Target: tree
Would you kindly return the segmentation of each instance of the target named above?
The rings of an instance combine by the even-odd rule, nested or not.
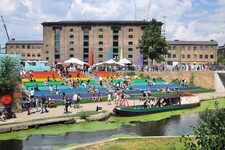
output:
[[[186,148],[193,150],[199,149],[202,150],[221,150],[225,149],[225,109],[220,109],[217,102],[215,102],[215,104],[216,110],[207,110],[200,114],[200,120],[198,125],[194,127],[193,126],[194,136],[195,137],[191,138],[188,136],[184,136],[183,135],[182,140],[185,144]]]
[[[19,81],[19,67],[20,65],[16,59],[10,56],[4,56],[0,58],[0,97],[4,95],[8,94],[12,96],[13,92],[17,89]]]
[[[150,21],[149,25],[147,25],[144,29],[143,33],[139,41],[139,44],[138,49],[139,47],[143,55],[143,59],[145,59],[149,58],[151,61],[151,66],[153,66],[153,62],[154,60],[159,63],[162,61],[164,61],[164,55],[168,54],[168,48],[167,43],[165,39],[161,34],[161,25],[157,21],[156,19],[152,19],[152,21]]]
[[[217,59],[218,63],[223,64],[225,64],[225,60],[224,56],[220,54],[221,55],[218,55]]]

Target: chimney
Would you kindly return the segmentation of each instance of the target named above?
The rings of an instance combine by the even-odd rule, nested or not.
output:
[[[13,41],[15,41],[15,38],[10,39]]]
[[[212,38],[210,41],[214,41]]]
[[[173,41],[180,41],[177,39],[175,40]]]

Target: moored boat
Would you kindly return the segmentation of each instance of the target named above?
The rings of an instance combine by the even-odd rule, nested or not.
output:
[[[200,102],[199,97],[194,95],[189,95],[191,96],[180,96],[166,97],[165,99],[169,100],[170,101],[166,104],[168,105],[157,107],[147,107],[144,105],[139,105],[127,107],[123,106],[116,106],[114,109],[115,114],[118,116],[133,116],[149,114],[161,112],[170,111],[174,110],[183,109],[200,106]]]

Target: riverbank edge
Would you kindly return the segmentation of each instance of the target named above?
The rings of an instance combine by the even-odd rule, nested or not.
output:
[[[5,124],[0,125],[0,134],[3,133],[12,132],[16,131],[25,130],[33,128],[37,128],[41,126],[53,125],[58,124],[77,124],[89,121],[100,121],[105,119],[109,117],[111,113],[109,112],[103,112],[101,113],[88,116],[85,118],[69,116],[60,116],[56,118],[57,117],[39,119],[36,119],[25,122],[16,122]]]
[[[65,148],[61,148],[61,150],[76,150],[74,149],[84,148],[90,146],[101,144],[114,141],[119,140],[135,139],[152,139],[167,138],[180,138],[183,136],[147,136],[143,137],[139,136],[135,136],[131,137],[123,137],[113,138],[109,139],[96,142],[84,144],[76,146],[67,147]],[[189,135],[189,137],[194,137],[194,135]]]

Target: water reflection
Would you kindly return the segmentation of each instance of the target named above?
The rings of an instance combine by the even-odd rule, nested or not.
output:
[[[0,150],[25,150],[40,149],[49,150],[56,146],[63,146],[69,144],[77,143],[82,144],[92,142],[101,141],[99,140],[109,139],[112,135],[119,134],[125,134],[145,136],[153,136],[174,135],[191,134],[192,130],[190,126],[196,125],[199,118],[199,113],[192,113],[194,114],[179,115],[173,116],[170,118],[163,119],[158,121],[144,122],[132,122],[131,121],[132,125],[123,125],[119,128],[110,130],[91,132],[72,132],[61,135],[32,135],[25,140],[14,140],[0,141]]]

